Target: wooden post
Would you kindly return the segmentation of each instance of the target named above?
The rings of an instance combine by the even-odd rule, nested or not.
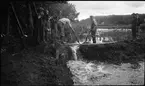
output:
[[[8,35],[10,31],[10,25],[9,27],[10,23],[10,19],[9,8],[8,9],[8,14],[7,27],[7,33],[6,34]]]
[[[37,27],[38,25],[37,26],[38,22],[38,14],[36,9],[35,2],[32,2],[34,9],[34,11],[36,15],[34,17],[34,24],[35,22],[33,35],[34,38],[37,43],[36,44],[38,43],[39,45],[39,30],[38,32],[39,28]]]
[[[28,3],[29,13],[29,29],[31,29],[31,33],[32,33],[31,35],[33,36],[33,29],[34,31],[33,21],[32,14],[32,10],[30,4],[31,3]]]
[[[16,19],[19,27],[21,29],[18,30],[21,35],[24,36],[24,34],[22,30],[22,28],[20,24],[19,20],[17,16],[14,8],[12,3],[11,2],[11,6]]]
[[[25,37],[25,34],[24,34],[21,26],[19,20],[17,16],[14,8],[12,3],[11,2],[11,6],[16,19],[19,27],[19,29],[18,30],[20,35],[21,33],[22,37],[20,37],[20,38],[22,45],[23,48],[26,48],[26,46],[24,42],[23,37]]]

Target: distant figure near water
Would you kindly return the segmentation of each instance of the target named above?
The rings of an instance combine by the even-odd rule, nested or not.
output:
[[[145,17],[144,20],[142,23],[141,25],[140,23],[140,28],[141,32],[145,32]]]
[[[96,44],[96,32],[97,26],[96,28],[97,24],[97,23],[94,17],[95,16],[90,16],[91,24],[91,31],[90,29],[92,39],[94,44],[95,42]]]
[[[135,39],[136,39],[136,38],[140,24],[140,19],[138,14],[133,13],[132,16],[132,28],[131,26],[132,32],[132,38]]]

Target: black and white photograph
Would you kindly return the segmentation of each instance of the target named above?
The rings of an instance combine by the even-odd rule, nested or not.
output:
[[[97,86],[98,85],[144,85],[144,77],[145,69],[144,71],[145,49],[145,1],[73,1],[69,0],[63,1],[64,0],[50,1],[49,0],[43,1],[36,1],[30,0],[20,1],[9,1],[2,7],[3,11],[1,11],[3,15],[2,17],[1,30],[1,86],[43,86],[60,85],[64,86],[68,85],[72,86],[79,85]]]

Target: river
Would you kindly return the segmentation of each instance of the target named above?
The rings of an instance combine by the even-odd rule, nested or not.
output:
[[[72,46],[70,46],[73,52],[73,55],[75,60],[71,60],[67,62],[67,65],[71,72],[74,76],[72,78],[74,82],[74,85],[110,85],[130,85],[131,83],[132,78],[128,78],[131,77],[133,77],[136,72],[129,69],[130,64],[122,64],[121,66],[114,65],[110,64],[100,63],[95,63],[91,62],[81,59],[77,56],[77,51],[79,48],[80,44],[84,44],[85,40],[85,36],[84,38],[80,39],[80,43],[77,42],[69,44]],[[113,40],[113,37],[110,38],[109,34],[104,40],[104,37],[99,37],[102,39],[96,38],[96,44],[102,44],[112,42],[118,42]],[[98,29],[98,33],[101,34],[108,33],[116,30],[112,29]],[[122,34],[128,34],[127,32],[129,31],[130,33],[130,29],[117,29],[117,33],[118,32],[125,32]],[[138,78],[142,80],[137,84],[142,84],[144,83],[143,80],[144,77],[140,77]],[[85,43],[88,44],[93,44],[92,40],[89,40]],[[143,74],[144,69],[139,69],[138,75],[139,73]],[[140,68],[143,68],[144,63],[139,63],[143,66]],[[126,68],[124,72],[124,70],[121,70]],[[125,65],[125,67],[123,66]]]
[[[95,44],[98,44],[111,43],[117,42],[118,40],[113,39],[113,36],[108,35],[104,36],[106,34],[111,33],[111,35],[113,34],[122,32],[122,34],[120,35],[128,34],[128,32],[132,31],[129,29],[97,29],[97,31],[96,35],[100,35],[97,37],[96,38],[96,43]],[[77,60],[78,56],[77,58],[76,52],[77,54],[77,49],[79,49],[79,45],[82,44],[94,44],[92,40],[90,36],[89,36],[86,41],[86,38],[87,34],[83,34],[83,37],[80,37],[79,42],[78,44],[78,41],[73,42],[75,43],[70,43],[72,51],[75,53],[73,53],[74,55],[74,59]]]

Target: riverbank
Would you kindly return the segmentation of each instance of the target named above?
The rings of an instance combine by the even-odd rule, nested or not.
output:
[[[90,84],[92,85],[97,84],[115,84],[117,85],[124,82],[125,81],[120,81],[126,79],[127,81],[129,80],[130,82],[129,84],[133,83],[142,85],[144,83],[143,81],[144,77],[139,77],[144,75],[144,69],[139,69],[141,68],[145,68],[142,66],[138,66],[140,65],[140,61],[142,65],[144,61],[145,47],[145,45],[144,47],[145,41],[142,35],[142,38],[135,41],[123,41],[116,44],[111,44],[108,46],[106,44],[106,47],[111,47],[113,48],[111,50],[107,50],[101,46],[100,47],[98,51],[100,52],[99,55],[106,60],[102,60],[103,64],[101,64],[101,59],[100,62],[91,61],[87,60],[87,56],[90,58],[91,56],[89,55],[93,54],[95,58],[98,54],[93,50],[92,50],[88,52],[85,51],[86,60],[83,56],[84,59],[80,61],[81,60],[75,61],[70,60],[66,63],[61,60],[56,61],[54,55],[55,55],[54,51],[55,50],[51,47],[46,48],[48,49],[47,54],[43,53],[45,46],[46,45],[40,45],[33,49],[24,50],[18,53],[11,54],[7,52],[1,54],[1,86],[10,85],[18,86],[35,85],[41,85],[45,86],[54,84],[57,85],[66,85],[83,84],[83,85]],[[100,78],[99,79],[96,75],[93,80],[93,77],[91,77],[95,75],[87,75],[91,78],[86,78],[88,79],[92,79],[91,82],[87,82],[82,83],[73,78],[75,76],[73,72],[70,67],[71,64],[73,68],[77,70],[76,66],[78,69],[83,66],[83,67],[87,68],[87,72],[86,69],[82,68],[81,71],[85,73],[83,73],[76,71],[77,72],[82,74],[76,76],[80,76],[83,80],[83,74],[90,73],[91,63],[89,62],[93,62],[95,64],[94,67],[105,64],[108,65],[116,65],[112,67],[116,67],[117,67],[116,72],[113,73],[115,74],[108,74],[98,73],[97,69],[92,69],[98,74]],[[121,65],[123,65],[128,63],[130,62],[131,67],[130,65],[126,72],[123,67],[122,71],[123,70],[121,73],[120,69]],[[112,83],[106,82],[109,79],[104,79],[105,76],[110,77],[112,81]],[[127,75],[131,74],[129,79],[127,77],[123,77],[121,76],[125,73]],[[141,71],[136,73],[137,72],[130,72],[133,70],[135,71],[142,70],[142,73]],[[103,66],[99,66],[100,70],[104,67]],[[100,80],[100,82],[95,81],[95,79]],[[118,58],[122,58],[122,60],[118,60]],[[115,70],[114,68],[112,69],[110,67],[110,70]],[[78,55],[79,59],[80,58],[82,56]],[[128,59],[129,60],[124,60],[124,58]],[[116,79],[117,77],[121,77],[121,78]],[[108,67],[107,71],[110,71]],[[91,53],[90,54],[87,55],[87,53]],[[109,59],[107,61],[106,58],[107,58]],[[122,75],[118,75],[118,74],[122,74]],[[124,50],[121,49],[124,48]],[[111,78],[111,77],[113,77],[115,78]],[[106,52],[105,54],[103,53]],[[108,66],[111,67],[113,66]]]
[[[42,44],[42,45],[36,47],[36,48],[24,50],[18,53],[12,54],[5,52],[1,54],[1,86],[30,86],[35,85],[40,86],[57,85],[73,85],[73,80],[71,79],[72,75],[69,69],[66,65],[66,63],[61,60],[55,60],[55,57],[53,57],[53,54],[55,54],[53,48],[51,47],[48,48],[49,51],[45,54],[43,51],[46,46]]]
[[[145,47],[145,35],[143,34],[139,36],[139,39],[135,40],[127,40],[121,41],[114,43],[104,44],[106,43],[100,44],[83,44],[79,46],[78,52],[77,54],[78,60],[76,61],[71,60],[67,62],[67,65],[70,69],[73,75],[72,80],[73,78],[74,85],[144,85],[144,63],[145,51],[144,53]]]
[[[144,59],[145,53],[145,41],[144,39],[145,37],[142,36],[140,36],[144,38],[140,38],[136,40],[126,40],[113,43],[105,44],[104,43],[102,44],[82,45],[80,47],[78,51],[80,55],[81,53],[82,58],[89,60],[95,60],[114,63],[118,63],[118,64],[122,62],[135,62],[139,60],[139,61]]]

